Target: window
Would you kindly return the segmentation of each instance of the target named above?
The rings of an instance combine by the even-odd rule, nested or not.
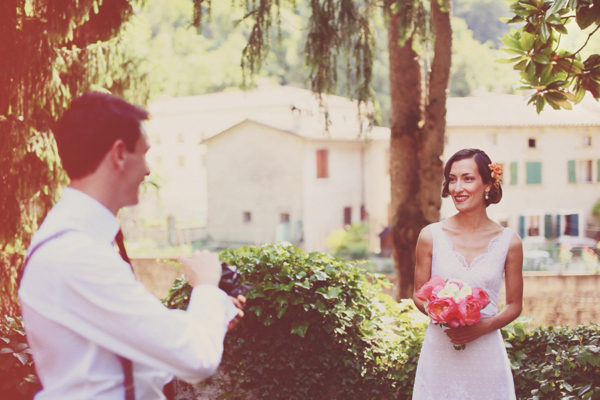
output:
[[[251,212],[246,211],[244,212],[243,213],[243,222],[246,223],[250,223],[251,221]]]
[[[181,155],[179,156],[178,157],[178,163],[179,167],[185,167],[185,156]]]
[[[352,223],[352,208],[350,207],[345,207],[344,210],[344,225],[351,225]]]
[[[578,167],[579,173],[579,182],[582,183],[590,183],[592,182],[593,160],[580,160],[579,163]]]
[[[281,213],[280,216],[280,221],[281,223],[285,223],[290,221],[290,217],[289,213]]]
[[[584,136],[582,142],[583,147],[591,147],[592,143],[592,139],[591,136]]]
[[[367,213],[365,205],[363,203],[360,208],[360,220],[363,221],[367,219],[368,217],[368,213]]]
[[[317,150],[317,178],[328,178],[328,150],[326,149],[319,149],[321,150]]]
[[[577,214],[568,214],[570,215],[565,215],[564,218],[565,224],[563,234],[567,236],[579,236],[579,215]]]
[[[534,138],[529,138],[528,141],[528,147],[531,148],[536,148],[536,139]]]
[[[516,162],[511,162],[510,167],[510,185],[517,185],[518,179],[518,163]]]
[[[542,184],[542,162],[526,162],[526,184]]]
[[[540,217],[537,215],[531,215],[533,216],[529,216],[528,226],[529,225],[527,236],[539,236],[540,234]]]

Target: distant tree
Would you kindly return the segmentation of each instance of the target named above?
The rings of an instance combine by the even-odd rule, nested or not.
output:
[[[501,37],[508,33],[509,29],[501,20],[501,18],[506,18],[510,13],[508,2],[496,0],[454,0],[454,16],[465,20],[470,30],[473,31],[473,38],[482,43],[491,42],[497,49],[501,44]]]
[[[137,0],[66,0],[62,1],[42,0],[35,1],[3,0],[0,4],[0,181],[0,279],[2,283],[0,295],[1,314],[19,314],[16,296],[17,278],[23,267],[25,250],[38,224],[55,201],[58,187],[67,181],[60,167],[54,141],[50,131],[53,121],[65,109],[71,98],[91,89],[112,91],[138,103],[146,102],[147,90],[144,86],[144,67],[139,59],[132,58],[126,40],[118,35],[124,22],[133,15],[133,6]]]
[[[511,5],[511,10],[514,15],[507,23],[521,24],[520,28],[512,31],[503,37],[504,50],[514,56],[504,62],[515,63],[514,68],[521,73],[522,89],[534,91],[529,102],[535,104],[538,114],[547,104],[556,109],[571,109],[573,104],[579,103],[588,91],[596,100],[600,99],[600,54],[591,54],[583,61],[581,53],[600,28],[600,0],[556,0],[552,1],[536,0],[516,0]],[[562,37],[570,35],[570,31],[582,30],[588,35],[584,44],[578,48],[561,49],[560,45]]]
[[[374,61],[376,57],[375,21],[382,13],[387,27],[390,76],[391,177],[393,221],[392,236],[399,286],[398,298],[412,297],[415,260],[415,247],[420,230],[429,223],[439,221],[440,192],[442,177],[447,88],[450,73],[452,34],[450,20],[451,0],[311,0],[307,39],[304,49],[304,57],[308,70],[311,89],[316,93],[334,93],[338,80],[338,65],[345,65],[351,96],[363,103],[373,100],[372,82]],[[296,0],[243,0],[234,4],[244,10],[246,20],[252,21],[247,47],[242,52],[242,68],[246,76],[259,71],[274,42],[271,28],[281,26],[281,9],[296,9]],[[201,27],[202,16],[210,10],[211,0],[195,1],[195,25]],[[427,47],[431,45],[432,60],[427,69],[422,66]]]

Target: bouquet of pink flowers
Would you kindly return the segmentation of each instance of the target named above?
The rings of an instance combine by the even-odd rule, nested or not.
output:
[[[448,326],[453,328],[459,326],[472,325],[478,322],[481,316],[481,310],[485,308],[490,302],[489,294],[480,288],[473,288],[465,282],[455,279],[445,280],[439,276],[435,275],[418,290],[416,294],[417,298],[425,302],[425,307],[430,317],[436,324]],[[464,349],[466,345],[454,345],[456,350]]]

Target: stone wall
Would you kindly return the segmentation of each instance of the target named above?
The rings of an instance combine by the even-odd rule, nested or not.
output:
[[[600,274],[564,274],[558,275],[554,273],[524,271],[524,306],[522,315],[534,317],[534,325],[565,325],[574,326],[581,323],[600,323]],[[182,268],[169,263],[175,260],[133,259],[132,262],[137,278],[145,284],[149,291],[160,298],[165,298],[175,278],[181,276]],[[500,295],[500,303],[504,303],[504,289]],[[389,276],[390,281],[395,282],[395,276]],[[388,293],[392,293],[393,288]]]

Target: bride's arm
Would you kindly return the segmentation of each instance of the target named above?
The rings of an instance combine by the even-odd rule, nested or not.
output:
[[[523,278],[522,274],[523,258],[523,251],[521,239],[515,234],[510,244],[505,264],[505,274],[506,304],[502,311],[493,317],[481,320],[477,323],[473,325],[459,327],[447,330],[446,333],[454,344],[459,344],[467,343],[474,340],[483,335],[503,327],[507,325],[519,316],[522,310],[523,296]]]
[[[417,308],[422,312],[427,315],[427,312],[425,311],[424,302],[420,300],[416,297],[416,292],[431,278],[432,256],[433,240],[430,226],[427,226],[421,230],[417,243],[416,250],[416,263],[414,277],[413,300]]]

